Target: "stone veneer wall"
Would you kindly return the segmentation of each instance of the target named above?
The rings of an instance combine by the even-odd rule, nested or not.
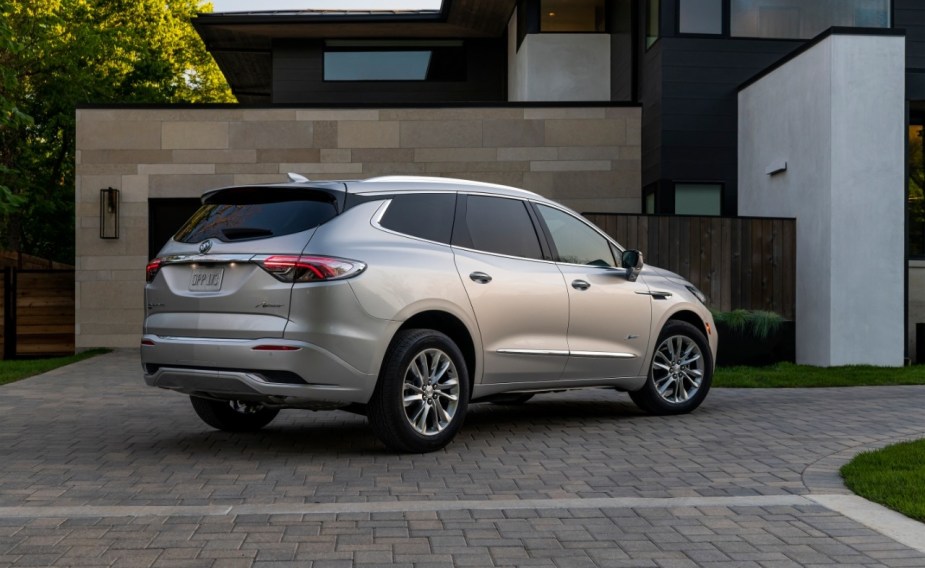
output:
[[[76,196],[76,348],[138,346],[143,318],[144,267],[148,260],[148,198],[197,197],[205,190],[228,185],[286,181],[285,172],[296,172],[313,179],[355,179],[394,174],[445,176],[505,184],[533,190],[583,212],[639,212],[641,207],[640,140],[641,109],[637,107],[501,107],[369,109],[257,109],[226,107],[175,109],[81,109],[77,111]],[[108,187],[121,189],[120,239],[99,239],[99,189]]]

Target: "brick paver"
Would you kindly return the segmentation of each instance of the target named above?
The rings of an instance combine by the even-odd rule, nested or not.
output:
[[[623,394],[601,390],[539,396],[524,407],[476,405],[457,439],[443,451],[425,455],[392,455],[368,432],[364,417],[341,412],[286,411],[260,434],[235,435],[213,431],[200,422],[183,396],[143,386],[136,352],[121,351],[0,388],[0,511],[24,507],[126,507],[134,516],[103,516],[34,514],[0,517],[0,566],[549,566],[561,568],[573,566],[925,566],[925,556],[819,505],[573,508],[560,507],[444,510],[438,504],[461,501],[760,496],[799,496],[840,490],[834,471],[857,449],[925,434],[924,387],[713,391],[702,408],[688,416],[658,418],[641,415]],[[370,512],[274,514],[274,507],[369,503]],[[375,502],[436,502],[435,511],[374,512]],[[149,506],[174,506],[182,514],[152,514]]]

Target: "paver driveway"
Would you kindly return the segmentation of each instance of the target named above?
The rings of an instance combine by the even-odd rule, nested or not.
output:
[[[815,497],[844,492],[834,471],[859,449],[925,434],[925,387],[770,390],[714,390],[702,408],[689,416],[660,418],[641,415],[625,395],[603,390],[539,396],[523,407],[474,405],[458,438],[443,451],[425,455],[392,455],[369,434],[364,417],[338,412],[285,411],[260,434],[235,435],[213,431],[199,421],[184,396],[144,387],[136,352],[120,351],[0,388],[0,565],[236,566],[241,565],[348,566],[400,565],[415,566],[803,566],[808,565],[925,566],[925,556],[820,504]]]

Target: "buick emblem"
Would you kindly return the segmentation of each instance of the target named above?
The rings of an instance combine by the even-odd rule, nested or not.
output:
[[[210,240],[204,240],[199,246],[199,252],[203,254],[206,254],[212,247],[212,241]]]

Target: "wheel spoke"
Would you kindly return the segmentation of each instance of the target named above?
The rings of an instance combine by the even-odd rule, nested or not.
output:
[[[687,366],[701,359],[701,355],[699,352],[692,355],[689,353],[684,356],[688,358],[681,360],[679,365]]]
[[[435,421],[438,431],[442,431],[452,420],[452,417],[442,405],[436,403],[436,410],[438,414],[440,419]]]
[[[425,403],[423,404],[416,423],[418,430],[423,433],[428,433],[427,424],[427,420],[429,416],[431,408],[430,405]]]
[[[404,406],[407,407],[414,403],[423,403],[423,395],[419,393],[408,395],[404,396]]]

